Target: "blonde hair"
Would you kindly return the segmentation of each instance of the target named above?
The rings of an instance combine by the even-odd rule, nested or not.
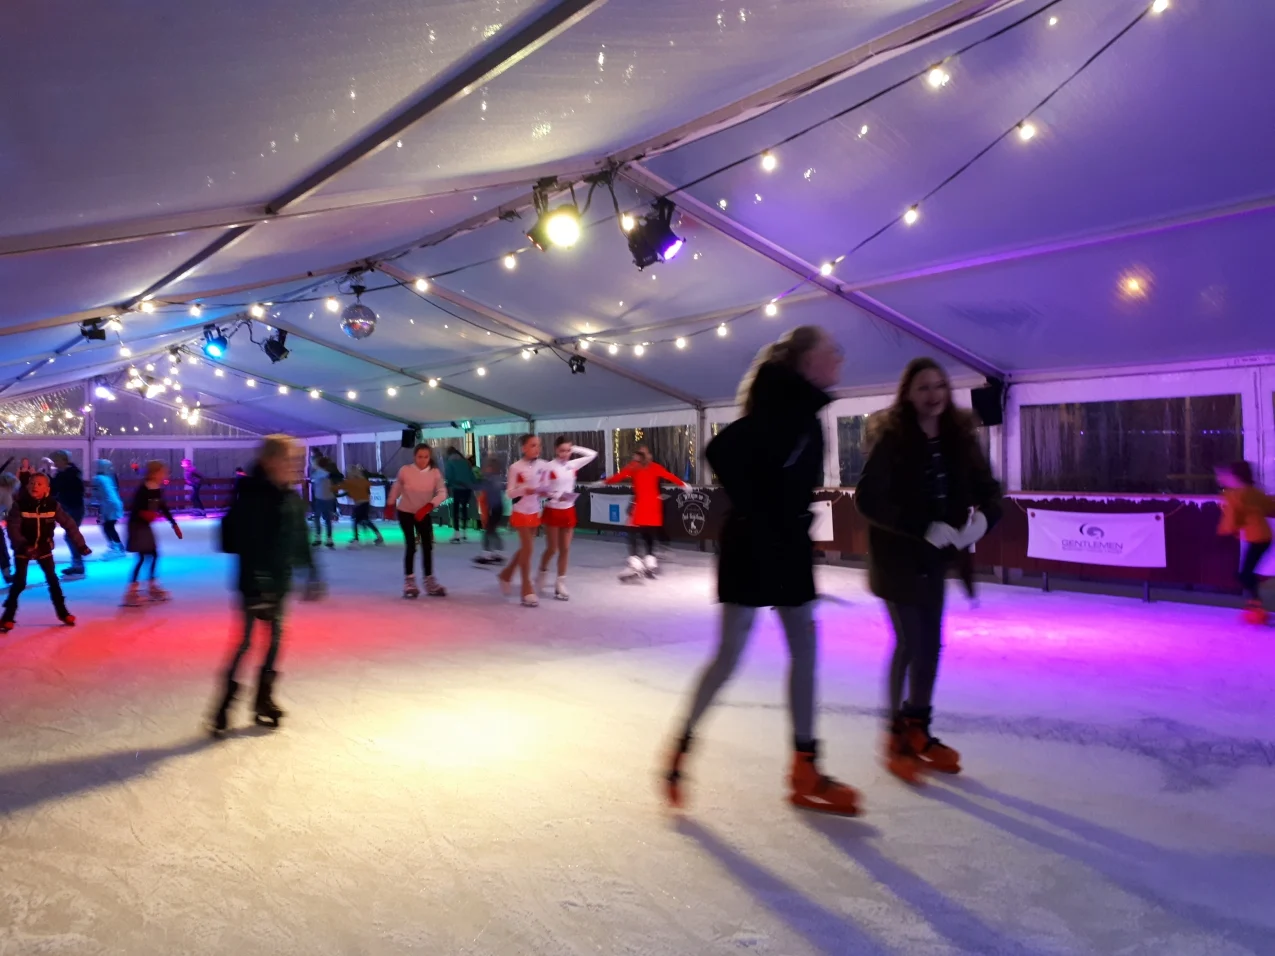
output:
[[[257,452],[257,461],[264,461],[284,457],[289,457],[295,449],[295,439],[285,434],[272,434],[264,438]]]
[[[737,395],[737,402],[744,416],[753,412],[753,390],[758,373],[766,365],[780,365],[798,372],[804,358],[818,347],[826,335],[820,326],[807,325],[794,328],[777,341],[769,344],[761,349],[741,381]]]

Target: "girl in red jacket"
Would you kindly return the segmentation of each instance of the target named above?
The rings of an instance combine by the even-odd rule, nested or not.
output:
[[[649,448],[643,445],[638,447],[631,463],[618,473],[606,479],[606,484],[616,484],[629,480],[633,487],[633,505],[630,517],[629,540],[630,557],[628,561],[631,574],[636,576],[653,575],[658,569],[658,562],[654,555],[655,531],[663,526],[663,504],[660,493],[660,483],[666,481],[687,489],[687,484],[653,460]],[[645,543],[647,553],[644,560],[639,555],[639,539]]]

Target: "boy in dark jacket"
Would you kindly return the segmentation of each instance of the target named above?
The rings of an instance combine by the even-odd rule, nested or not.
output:
[[[16,497],[7,519],[9,537],[13,547],[15,563],[15,573],[0,621],[0,633],[13,630],[19,597],[26,585],[29,565],[33,560],[38,563],[45,576],[57,616],[65,626],[74,626],[76,620],[67,610],[52,556],[55,525],[61,525],[75,554],[81,558],[92,553],[75,523],[50,493],[50,482],[47,476],[36,473]]]
[[[272,691],[277,675],[274,668],[281,641],[286,595],[291,591],[293,568],[308,568],[307,599],[316,599],[321,593],[306,525],[306,505],[291,487],[301,480],[302,451],[286,435],[265,438],[253,471],[238,482],[236,499],[222,521],[222,550],[238,556],[238,588],[242,595],[243,635],[225,672],[223,694],[209,724],[213,736],[223,735],[228,725],[228,712],[238,690],[237,671],[250,646],[256,620],[270,623],[270,643],[259,674],[255,706],[255,721],[264,726],[277,726],[284,713],[273,700]]]
[[[66,451],[55,451],[50,458],[57,469],[51,480],[52,496],[78,528],[83,523],[85,512],[85,488],[83,474]],[[85,574],[83,556],[73,544],[71,536],[67,533],[67,543],[72,559],[70,567],[63,570],[64,578],[82,578]]]

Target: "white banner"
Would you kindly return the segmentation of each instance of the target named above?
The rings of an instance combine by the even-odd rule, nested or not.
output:
[[[1134,513],[1116,514],[1082,513],[1028,509],[1028,557],[1086,564],[1126,567],[1157,568],[1166,566],[1164,521],[1162,513]]]
[[[591,494],[590,499],[590,518],[593,523],[620,525],[627,525],[629,509],[632,501],[632,495],[616,494]]]
[[[813,543],[828,543],[834,540],[833,532],[834,528],[832,510],[833,501],[829,500],[813,502],[810,507],[813,519],[808,535]]]
[[[384,509],[386,505],[387,488],[384,484],[371,485],[370,492],[370,506],[374,509]]]

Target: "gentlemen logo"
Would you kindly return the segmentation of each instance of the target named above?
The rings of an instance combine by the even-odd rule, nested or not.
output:
[[[706,492],[693,489],[681,491],[678,496],[677,505],[684,529],[690,537],[699,537],[705,529],[707,522],[707,517],[711,504],[711,498]]]
[[[1108,540],[1104,529],[1096,524],[1085,523],[1080,525],[1078,529],[1080,537],[1076,538],[1063,536],[1060,541],[1061,550],[1082,553],[1119,555],[1123,553],[1125,542]]]

